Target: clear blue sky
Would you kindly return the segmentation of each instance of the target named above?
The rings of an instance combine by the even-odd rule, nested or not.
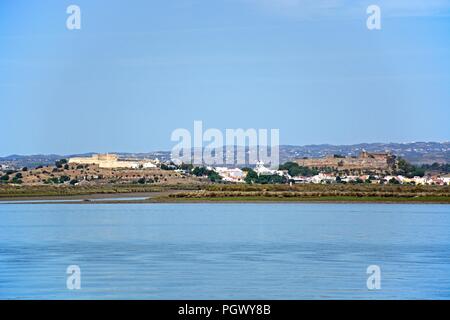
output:
[[[171,133],[176,128],[192,128],[194,120],[202,120],[206,128],[279,128],[281,144],[348,144],[365,142],[449,141],[450,134],[450,1],[430,0],[385,0],[381,1],[343,0],[203,0],[139,1],[85,0],[58,1],[1,0],[0,9],[0,154],[69,153],[118,151],[141,152],[172,148]],[[382,12],[382,30],[369,32],[366,27],[366,8],[371,3],[380,5]],[[74,3],[81,7],[82,30],[66,30],[66,7]]]

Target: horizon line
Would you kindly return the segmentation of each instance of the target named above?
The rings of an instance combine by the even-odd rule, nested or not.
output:
[[[75,155],[96,154],[104,154],[108,153],[115,154],[141,154],[163,152],[170,152],[170,149],[166,150],[162,150],[146,151],[139,152],[127,151],[115,151],[99,152],[89,151],[85,152],[65,153],[45,153],[23,154],[18,154],[14,153],[5,155],[0,155],[0,158],[5,158],[15,156],[23,157],[28,156],[71,156]],[[331,143],[313,144],[298,145],[292,144],[281,144],[277,146],[282,147],[306,147],[321,146],[348,147],[361,145],[365,144],[370,145],[385,144],[396,144],[403,145],[419,143],[430,143],[449,144],[450,141],[412,141],[408,142],[363,142],[351,144],[329,144]],[[224,148],[228,146],[239,147],[268,147],[268,145],[223,145],[222,147]],[[194,147],[190,149],[195,149]]]

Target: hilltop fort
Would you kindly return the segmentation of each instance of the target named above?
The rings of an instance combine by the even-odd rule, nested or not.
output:
[[[310,158],[296,159],[295,161],[299,166],[314,168],[330,168],[341,171],[345,170],[352,171],[372,171],[382,173],[386,173],[391,171],[395,168],[396,162],[396,157],[390,153],[370,153],[363,150],[358,157],[348,156],[330,155],[323,158],[319,158],[309,159]]]
[[[132,169],[145,168],[156,168],[159,163],[158,159],[154,160],[149,160],[127,159],[119,159],[118,155],[112,154],[95,154],[90,157],[78,157],[70,158],[68,162],[70,164],[87,164],[98,165],[99,168],[107,168],[111,169],[116,168],[125,168]]]

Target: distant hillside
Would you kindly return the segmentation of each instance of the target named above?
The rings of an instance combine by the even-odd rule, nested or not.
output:
[[[450,163],[450,142],[439,143],[437,142],[414,142],[412,143],[364,143],[352,145],[328,145],[330,144],[316,145],[296,146],[286,145],[280,146],[280,162],[282,163],[293,159],[306,157],[313,158],[323,157],[327,155],[337,154],[344,155],[357,155],[363,150],[370,152],[380,152],[389,151],[398,156],[402,157],[415,164],[431,164],[435,162],[444,163]],[[6,164],[18,168],[26,166],[31,168],[41,165],[47,165],[53,163],[58,159],[76,156],[89,156],[94,153],[66,155],[12,155],[5,157],[0,157],[0,164]],[[122,157],[145,158],[158,158],[163,161],[170,160],[170,151],[156,151],[158,152],[138,153],[111,152],[117,154]]]
[[[284,161],[290,159],[306,157],[315,158],[335,154],[356,156],[363,150],[370,152],[380,152],[389,151],[393,154],[406,159],[410,162],[416,164],[431,164],[435,162],[444,163],[450,163],[450,142],[439,143],[437,142],[414,142],[412,143],[364,143],[352,145],[317,145],[295,146],[284,146],[280,147],[280,158]]]

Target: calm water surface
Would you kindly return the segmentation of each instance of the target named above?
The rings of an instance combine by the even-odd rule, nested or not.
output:
[[[65,299],[93,298],[148,299],[338,299],[357,298],[382,299],[401,298],[450,299],[450,205],[331,204],[98,204],[0,204],[0,299],[22,298]],[[81,269],[81,290],[67,290],[66,285],[66,267],[77,264]],[[381,290],[368,291],[366,268],[370,265],[378,265],[381,269]]]

